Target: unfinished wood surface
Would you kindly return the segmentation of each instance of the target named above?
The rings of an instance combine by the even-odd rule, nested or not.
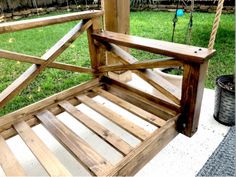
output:
[[[82,139],[71,130],[54,116],[51,112],[50,112],[46,110],[37,114],[37,116],[43,124],[51,133],[56,138],[66,146],[69,151],[73,153],[73,154],[84,166],[90,172],[94,175],[100,176],[104,174],[107,170],[108,171],[114,167],[96,152]]]
[[[78,101],[80,101],[94,110],[102,115],[108,119],[121,127],[130,133],[134,136],[141,140],[145,140],[148,136],[149,138],[150,133],[138,126],[132,122],[126,119],[117,113],[113,111],[101,104],[97,102],[85,95],[80,95],[76,97],[80,100]]]
[[[174,43],[163,41],[150,39],[139,37],[127,35],[119,33],[116,33],[108,31],[105,31],[99,34],[93,34],[93,37],[98,40],[102,42],[104,41],[113,43],[119,45],[137,49],[146,51],[158,54],[162,54],[167,56],[174,57],[179,60],[199,63],[203,63],[206,59],[210,58],[215,52],[215,50],[209,51],[209,50],[205,48],[197,47],[181,44]]]
[[[190,137],[194,135],[196,132],[198,128],[200,112],[204,88],[204,85],[205,77],[207,73],[208,65],[208,61],[207,61],[203,63],[205,64],[198,64],[186,63],[184,66],[183,80],[182,93],[181,106],[182,110],[180,118],[178,121],[178,131]]]
[[[0,57],[3,58],[17,61],[30,63],[34,64],[38,64],[40,65],[44,63],[46,61],[41,58],[36,56],[34,56],[28,55],[14,52],[3,50],[0,49]],[[50,63],[47,67],[52,68],[64,70],[75,72],[89,73],[93,73],[93,71],[91,68],[79,67],[74,65],[57,62],[52,62],[54,63]]]
[[[21,121],[18,123],[14,124],[14,127],[18,133],[25,143],[36,157],[45,169],[50,176],[58,177],[59,176],[72,176],[69,172],[54,155],[42,141],[34,132],[28,125],[26,122],[22,121]]]
[[[178,134],[175,129],[176,123],[176,122],[178,116],[168,121],[164,126],[157,130],[152,134],[152,136],[147,139],[138,147],[133,151],[126,156],[122,161],[118,163],[114,169],[110,172],[105,175],[106,176],[132,176],[134,175],[148,162],[160,151]]]
[[[23,169],[19,163],[10,149],[1,135],[0,138],[0,165],[2,168],[4,172],[7,176],[26,176],[26,175]]]
[[[40,27],[45,26],[62,23],[79,20],[85,19],[89,19],[103,15],[103,11],[98,10],[94,10],[92,11],[87,11],[72,13],[59,15],[55,16],[39,18],[26,20],[12,22],[2,23],[0,25],[0,34],[5,33],[18,31],[28,29]]]
[[[179,105],[180,103],[181,92],[180,89],[168,81],[160,75],[156,74],[155,72],[150,69],[145,69],[147,70],[132,70],[132,72],[133,72],[139,76],[163,94],[168,98],[174,102]],[[118,58],[122,63],[127,64],[132,64],[138,62],[138,60],[128,53],[119,47],[113,44],[107,44],[107,47],[109,47],[109,51],[118,56]]]
[[[0,97],[0,108],[2,107],[21,91],[24,88],[43,70],[59,56],[65,49],[69,47],[69,45],[87,29],[91,24],[91,20],[90,20],[84,24],[84,20],[78,24],[71,30],[60,40],[41,57],[46,61],[43,64],[39,65],[34,64],[30,67],[19,77],[10,85],[4,90],[1,92]]]
[[[30,115],[45,107],[49,108],[52,105],[59,101],[63,101],[62,100],[71,98],[76,94],[80,94],[80,93],[88,90],[100,85],[99,80],[100,79],[94,79],[84,83],[73,87],[56,94],[53,95],[40,101],[25,107],[14,112],[8,114],[4,116],[0,117],[0,132],[1,132],[9,128],[14,123],[17,121],[23,120],[27,120],[33,117]],[[58,113],[57,109],[54,113]]]
[[[184,65],[178,60],[176,60],[172,58],[168,58],[164,59],[157,59],[153,60],[139,61],[136,62],[131,64],[117,64],[113,65],[101,66],[99,68],[99,72],[117,71],[128,70],[134,70],[152,68],[163,68],[176,66],[180,66]]]
[[[163,126],[166,122],[166,121],[144,110],[139,107],[136,106],[114,95],[100,88],[98,88],[92,89],[101,96],[116,104],[132,113],[136,115],[150,123],[158,127],[159,127]]]
[[[66,101],[64,101],[58,104],[67,112],[82,123],[84,125],[103,139],[107,142],[124,155],[127,155],[133,148],[126,142],[106,128],[89,117],[85,114],[74,107],[73,105]]]

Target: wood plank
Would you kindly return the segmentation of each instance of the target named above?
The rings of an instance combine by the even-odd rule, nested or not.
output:
[[[152,124],[158,127],[159,127],[163,126],[166,122],[166,121],[144,110],[116,96],[100,88],[98,88],[92,89],[101,96],[116,104],[132,113],[147,121]]]
[[[78,24],[71,30],[60,40],[50,49],[41,57],[46,61],[43,64],[39,65],[39,66],[35,64],[30,67],[19,77],[10,85],[4,90],[1,92],[0,97],[0,108],[4,106],[8,102],[15,96],[32,81],[36,78],[35,77],[51,63],[67,48],[68,48],[71,43],[78,37],[92,24],[92,23],[90,19],[88,22],[84,24],[84,20]]]
[[[203,63],[205,64],[187,64],[187,62],[184,66],[183,81],[182,96],[181,103],[182,111],[180,119],[178,121],[177,128],[179,132],[185,135],[190,137],[194,135],[196,132],[198,128],[200,112],[204,88],[204,83],[207,72],[208,66],[208,61],[207,61]]]
[[[34,132],[28,125],[26,122],[22,121],[18,122],[19,123],[14,124],[14,127],[18,133],[25,143],[29,148],[32,152],[37,158],[42,165],[50,176],[56,176],[54,177],[63,176],[72,176],[69,172],[54,155],[49,149],[43,142]]]
[[[145,70],[132,70],[132,72],[133,72],[139,76],[151,85],[156,89],[158,90],[171,100],[177,104],[179,105],[180,103],[181,93],[180,89],[171,83],[161,76],[157,74],[153,71],[151,69],[147,69]],[[137,62],[138,60],[128,53],[119,47],[113,44],[108,44],[106,45],[110,45],[109,50],[113,53],[118,56],[117,59],[119,59],[125,64],[131,64]]]
[[[16,159],[14,155],[1,135],[0,137],[0,165],[2,168],[4,172],[7,176],[26,176],[26,175],[23,169],[19,163]]]
[[[8,114],[4,116],[0,117],[0,132],[4,131],[4,130],[9,128],[14,123],[17,121],[21,120],[25,120],[30,119],[27,117],[33,117],[29,115],[32,114],[45,107],[49,108],[54,104],[65,99],[69,99],[74,96],[82,92],[84,92],[95,87],[100,85],[99,80],[98,78],[94,79],[93,79],[85,83],[73,87],[56,94],[53,95],[40,101],[20,109],[14,112]],[[76,98],[77,101],[76,104],[78,101]],[[54,112],[55,113],[59,111]]]
[[[204,61],[205,60],[210,58],[215,52],[215,50],[210,51],[206,48],[192,46],[164,41],[157,40],[144,38],[140,37],[134,36],[118,33],[116,33],[108,31],[104,31],[104,32],[97,34],[93,34],[93,37],[101,42],[105,41],[108,42],[123,46],[137,49],[147,51],[152,53],[161,54],[167,56],[173,57],[182,61],[194,62],[199,63],[203,63]]]
[[[34,64],[38,64],[40,65],[44,63],[46,61],[40,58],[40,57],[23,54],[9,51],[3,50],[0,49],[0,58],[3,58],[17,61],[30,63]],[[68,64],[57,62],[52,62],[54,63],[50,63],[47,67],[52,68],[64,70],[75,72],[89,73],[93,73],[93,70],[89,68],[75,66],[75,65]]]
[[[152,102],[153,102],[154,106],[158,107],[156,108],[157,110],[159,106],[162,110],[163,108],[167,113],[171,115],[175,115],[180,112],[180,106],[163,100],[148,93],[142,91],[138,89],[126,84],[110,78],[106,77],[102,77],[102,80],[100,80],[106,84],[106,86],[112,85],[110,86],[115,87],[117,87],[120,91],[124,90],[125,91],[129,94],[132,95],[136,95],[134,96],[140,98],[140,100],[148,100]]]
[[[60,141],[66,146],[69,151],[73,153],[73,154],[84,166],[90,172],[94,175],[100,176],[106,172],[108,170],[110,170],[114,167],[96,152],[82,139],[71,130],[54,116],[51,112],[50,112],[46,110],[41,112],[36,115],[47,129]]]
[[[138,61],[134,63],[130,64],[117,64],[113,65],[101,66],[99,68],[99,72],[120,71],[125,70],[136,70],[140,69],[155,68],[163,68],[176,66],[180,66],[184,65],[178,60],[176,60],[172,58],[166,58],[164,59],[158,59],[142,61]]]
[[[35,28],[45,26],[63,23],[71,21],[73,21],[85,19],[89,19],[103,15],[103,11],[98,10],[95,10],[91,11],[87,11],[72,13],[59,15],[55,16],[45,17],[33,19],[19,21],[3,23],[0,24],[0,34],[5,33],[18,31],[22,30]]]
[[[64,101],[59,103],[59,105],[67,112],[82,123],[84,125],[103,139],[107,142],[124,155],[127,155],[133,149],[128,143],[123,140],[118,136],[110,131],[106,128],[89,117],[77,109],[71,104],[67,101]]]
[[[106,174],[103,176],[133,176],[148,162],[159,152],[178,134],[175,129],[176,123],[176,122],[178,116],[168,121],[164,126],[157,130],[152,134],[152,136],[147,139],[134,150],[130,153],[120,162],[116,166],[116,167]]]
[[[130,133],[134,136],[141,140],[145,140],[148,136],[149,138],[150,133],[138,126],[132,122],[126,119],[117,113],[113,111],[101,104],[97,102],[85,95],[80,95],[76,97],[80,101],[94,110],[102,115],[116,124],[124,129]]]

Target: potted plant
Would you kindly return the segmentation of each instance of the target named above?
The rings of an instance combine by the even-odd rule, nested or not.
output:
[[[223,124],[228,126],[232,126],[235,125],[235,79],[234,75],[222,75],[216,79],[216,84],[215,101],[214,118],[219,122]]]

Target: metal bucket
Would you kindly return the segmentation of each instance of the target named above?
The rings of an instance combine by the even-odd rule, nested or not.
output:
[[[229,90],[223,87],[224,83],[231,82],[233,81],[233,75],[225,75],[218,77],[216,80],[215,100],[214,119],[223,124],[228,126],[232,126],[235,125],[235,91],[233,90]]]

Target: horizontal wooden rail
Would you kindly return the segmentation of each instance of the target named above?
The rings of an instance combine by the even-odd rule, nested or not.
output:
[[[15,96],[20,92],[42,71],[58,57],[64,50],[68,48],[71,43],[75,40],[85,31],[91,26],[92,22],[91,20],[87,21],[83,20],[74,27],[52,47],[41,57],[44,61],[44,63],[39,66],[34,64],[30,67],[19,77],[10,85],[4,90],[0,93],[0,108],[6,105],[7,101],[8,102]]]
[[[0,49],[0,58],[3,58],[17,61],[30,63],[35,64],[40,64],[40,65],[44,63],[46,61],[41,58],[36,56],[34,56],[28,55],[14,52],[3,50]],[[47,67],[52,68],[64,70],[75,72],[89,73],[93,73],[93,69],[83,67],[79,67],[74,65],[57,62],[52,62],[54,63],[50,63]]]
[[[63,23],[71,21],[73,21],[85,19],[89,19],[103,15],[103,11],[98,10],[94,10],[92,11],[86,11],[73,13],[60,15],[48,17],[39,18],[35,19],[26,20],[13,22],[9,22],[0,24],[0,34],[18,31],[22,30],[35,28],[39,27],[46,26]]]
[[[213,50],[209,51],[208,49],[204,48],[186,45],[174,43],[163,41],[144,38],[140,37],[132,36],[124,34],[106,31],[99,34],[95,33],[93,35],[94,39],[95,39],[101,42],[108,42],[123,46],[137,49],[147,51],[153,53],[160,54],[172,57],[176,57],[175,58],[183,61],[192,62],[203,63],[205,59],[207,59],[211,57],[215,52],[215,50]]]
[[[126,70],[132,70],[152,68],[163,68],[177,66],[182,66],[183,64],[178,60],[176,60],[172,58],[166,58],[164,59],[159,59],[149,60],[137,62],[130,64],[119,64],[104,66],[100,66],[99,68],[99,72],[119,71]]]

